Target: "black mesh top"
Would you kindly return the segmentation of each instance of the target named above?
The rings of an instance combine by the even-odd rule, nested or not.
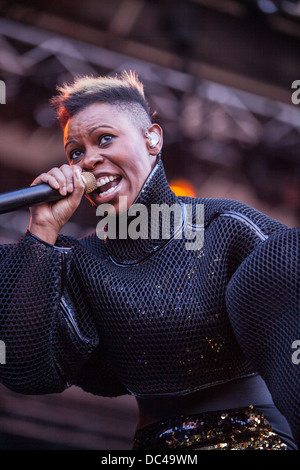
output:
[[[299,323],[298,229],[291,229],[242,203],[232,200],[177,198],[167,183],[162,161],[159,160],[135,202],[149,209],[140,222],[140,238],[112,239],[101,240],[96,233],[80,240],[64,236],[58,238],[56,246],[48,245],[27,232],[16,245],[1,246],[1,317],[0,338],[6,344],[6,364],[0,365],[0,380],[7,387],[20,393],[35,394],[58,392],[73,384],[93,393],[105,396],[115,396],[128,393],[138,396],[179,395],[237,378],[258,373],[264,378],[278,407],[287,418],[297,439],[299,435],[299,378],[300,366],[292,362],[292,342],[300,338]],[[169,236],[164,239],[163,219],[153,227],[150,208],[169,207],[175,204],[181,215],[171,219]],[[127,229],[136,219],[132,213],[126,221]],[[149,229],[161,228],[155,239]],[[191,232],[196,236],[196,245],[190,240]]]

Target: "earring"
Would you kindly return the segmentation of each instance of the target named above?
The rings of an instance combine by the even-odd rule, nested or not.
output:
[[[153,132],[152,131],[150,135],[148,129],[146,129],[145,132],[146,137],[149,139],[150,147],[150,148],[154,148],[157,144],[159,142],[159,138],[156,133]]]

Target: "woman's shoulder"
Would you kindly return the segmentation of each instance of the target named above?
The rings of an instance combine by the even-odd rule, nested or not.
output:
[[[208,198],[196,198],[182,197],[181,200],[184,204],[191,204],[193,205],[202,204],[204,209],[204,226],[206,227],[216,220],[221,220],[225,217],[234,222],[239,221],[244,224],[255,225],[266,233],[266,235],[273,233],[274,231],[289,228],[281,222],[244,202],[232,199]]]

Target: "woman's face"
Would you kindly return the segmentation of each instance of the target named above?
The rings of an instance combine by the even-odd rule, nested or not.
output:
[[[155,132],[159,137],[159,142],[154,148],[150,148],[149,141],[145,134],[145,129],[141,129],[129,118],[128,113],[112,105],[103,103],[95,103],[85,108],[69,119],[64,130],[64,143],[67,156],[70,165],[78,165],[85,171],[93,173],[97,181],[98,189],[89,195],[89,199],[97,206],[104,203],[112,205],[117,213],[130,207],[136,198],[156,162],[156,156],[160,151],[162,143],[162,135],[161,128],[156,124],[149,126],[149,131]],[[119,200],[120,196],[127,196],[127,207],[121,206]]]

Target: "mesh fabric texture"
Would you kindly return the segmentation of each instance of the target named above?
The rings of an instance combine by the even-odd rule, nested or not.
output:
[[[300,366],[294,346],[294,342],[298,342],[298,350],[300,350],[300,320],[299,316],[300,296],[299,252],[300,240],[300,229],[290,229],[273,235],[265,242],[256,248],[240,267],[230,281],[226,295],[229,316],[236,336],[245,354],[251,361],[267,384],[274,402],[288,420],[298,446],[300,442]]]
[[[183,209],[190,207],[194,215],[188,222],[200,236],[203,231],[203,227],[197,227],[196,208],[202,204],[204,208],[204,245],[200,248],[187,250],[185,232],[181,238],[174,237],[179,227],[175,219],[170,225],[170,239],[148,237],[150,224],[141,224],[141,237],[137,239],[100,240],[96,233],[81,240],[60,236],[55,247],[44,243],[27,232],[17,245],[1,247],[1,316],[0,339],[5,342],[7,353],[6,365],[0,365],[0,379],[7,387],[22,393],[45,393],[58,392],[73,384],[93,393],[106,396],[115,396],[130,392],[136,396],[171,395],[187,393],[215,384],[260,372],[278,394],[277,405],[282,409],[282,396],[291,385],[287,380],[278,388],[276,373],[272,376],[251,350],[259,347],[254,339],[261,330],[261,316],[257,312],[268,310],[280,316],[286,304],[283,300],[275,307],[273,298],[257,295],[251,310],[243,301],[244,284],[238,280],[243,278],[249,289],[247,302],[261,285],[256,276],[248,274],[242,265],[248,257],[266,244],[268,237],[289,232],[284,225],[242,203],[229,200],[177,198],[170,189],[166,179],[162,163],[160,159],[135,202],[149,208],[153,204],[177,204]],[[278,332],[278,336],[262,335],[266,351],[274,349],[274,342],[285,340],[290,347],[290,338]],[[268,258],[270,270],[281,270],[280,258],[272,264],[271,254]],[[294,254],[295,245],[282,243],[288,257]],[[243,337],[247,332],[248,320],[253,327],[249,341],[245,344]],[[244,312],[243,331],[239,328],[238,311]],[[290,313],[291,325],[295,319],[296,312]],[[288,419],[288,409],[284,408],[284,413]]]

